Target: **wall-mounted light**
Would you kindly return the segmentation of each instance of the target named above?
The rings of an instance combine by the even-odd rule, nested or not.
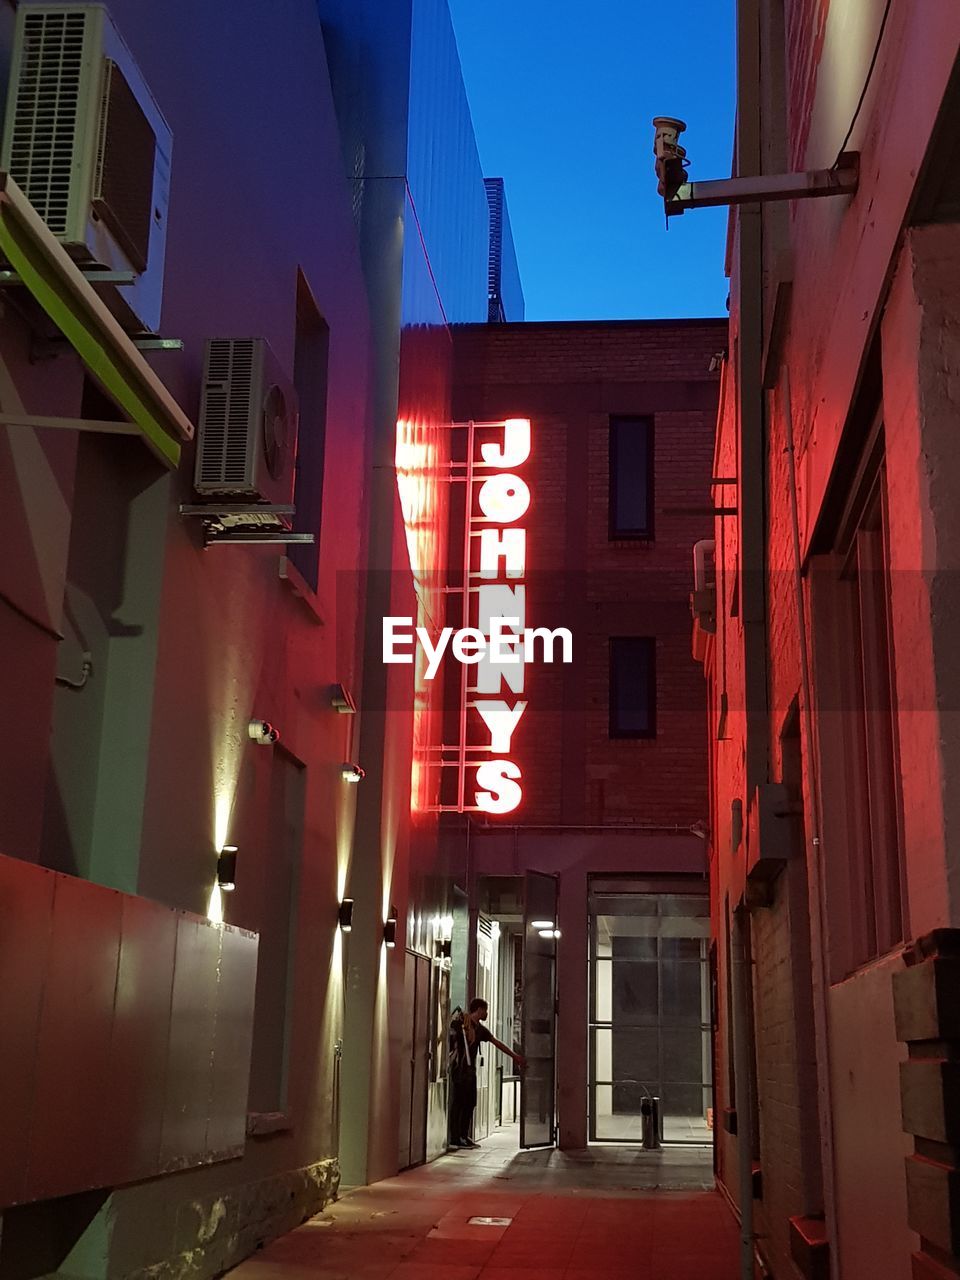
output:
[[[539,936],[551,939],[559,939],[561,936],[561,930],[554,928],[549,929],[539,929]]]
[[[331,707],[341,714],[356,714],[356,705],[350,693],[342,683],[338,683],[331,686],[330,695],[330,701]]]
[[[395,948],[397,937],[397,929],[398,925],[396,908],[391,905],[390,914],[384,924],[383,937],[385,945],[389,948]]]
[[[248,722],[248,736],[259,745],[272,746],[280,740],[280,732],[268,721],[254,718]]]
[[[354,900],[349,898],[345,898],[339,903],[338,914],[338,924],[340,929],[344,932],[350,932],[352,929],[352,923],[354,904]]]
[[[447,914],[440,918],[440,935],[445,941],[449,941],[452,937],[454,923],[454,919],[451,914]]]
[[[365,772],[362,767],[355,763],[349,762],[345,762],[341,768],[341,776],[346,782],[353,783],[357,783],[365,776]]]
[[[439,939],[436,943],[436,956],[442,960],[452,958],[452,944],[451,940]]]
[[[552,930],[555,926],[553,920],[535,920],[530,922],[530,927],[537,930]]]
[[[238,847],[234,845],[224,845],[218,856],[217,871],[217,883],[222,891],[233,891],[236,886],[236,872]]]

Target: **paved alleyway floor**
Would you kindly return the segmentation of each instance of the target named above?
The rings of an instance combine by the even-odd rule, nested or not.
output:
[[[728,1207],[713,1187],[711,1155],[705,1148],[668,1148],[660,1152],[604,1145],[579,1152],[518,1152],[516,1129],[504,1129],[487,1139],[479,1150],[452,1153],[433,1163],[370,1186],[345,1192],[340,1200],[296,1230],[270,1244],[231,1273],[231,1280],[474,1280],[738,1280],[738,1229]],[[504,1218],[499,1224],[470,1223],[471,1218]]]

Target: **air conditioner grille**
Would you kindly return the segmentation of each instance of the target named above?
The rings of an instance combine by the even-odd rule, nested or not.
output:
[[[54,234],[65,235],[68,229],[70,189],[80,99],[79,95],[86,29],[85,13],[46,13],[41,11],[24,15],[22,57],[11,142],[10,174]]]
[[[242,487],[246,480],[249,433],[260,424],[250,422],[250,408],[256,351],[252,341],[217,340],[210,343],[208,348],[204,424],[204,446],[199,469],[199,479],[202,484]]]
[[[105,62],[101,125],[93,204],[124,250],[136,271],[144,271],[147,265],[153,206],[153,185],[156,151],[156,141],[153,129],[119,68],[111,59]]]

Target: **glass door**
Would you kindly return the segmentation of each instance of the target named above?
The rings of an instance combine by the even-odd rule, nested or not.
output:
[[[702,893],[637,893],[591,896],[590,1101],[590,1140],[639,1143],[641,1136],[641,1102],[646,1096],[659,1098],[664,1142],[708,1143],[713,1139],[708,1122],[712,1105],[712,1069],[709,901]]]
[[[476,996],[487,1001],[488,1007],[487,1027],[493,1031],[497,1024],[497,949],[493,936],[492,921],[481,913],[478,920],[477,941],[477,967],[474,988]],[[496,1110],[495,1102],[496,1060],[498,1055],[487,1046],[481,1046],[477,1064],[477,1103],[474,1115],[474,1138],[480,1140],[488,1136],[493,1127]]]
[[[526,1060],[526,1068],[521,1078],[520,1101],[520,1145],[524,1148],[553,1145],[556,1137],[556,958],[558,938],[558,884],[555,876],[528,871],[525,877],[522,983],[521,1050]]]

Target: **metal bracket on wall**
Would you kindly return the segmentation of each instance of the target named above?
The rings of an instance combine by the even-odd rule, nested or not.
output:
[[[777,175],[762,175],[697,182],[685,182],[678,188],[675,197],[663,200],[667,218],[683,214],[687,209],[827,197],[835,195],[852,195],[857,192],[859,180],[859,152],[845,152],[840,155],[834,168]]]
[[[296,509],[294,504],[240,503],[209,503],[179,504],[180,516],[201,518],[205,547],[223,544],[265,545],[314,544],[316,535],[310,533],[295,533],[285,527],[280,517],[294,515]]]

